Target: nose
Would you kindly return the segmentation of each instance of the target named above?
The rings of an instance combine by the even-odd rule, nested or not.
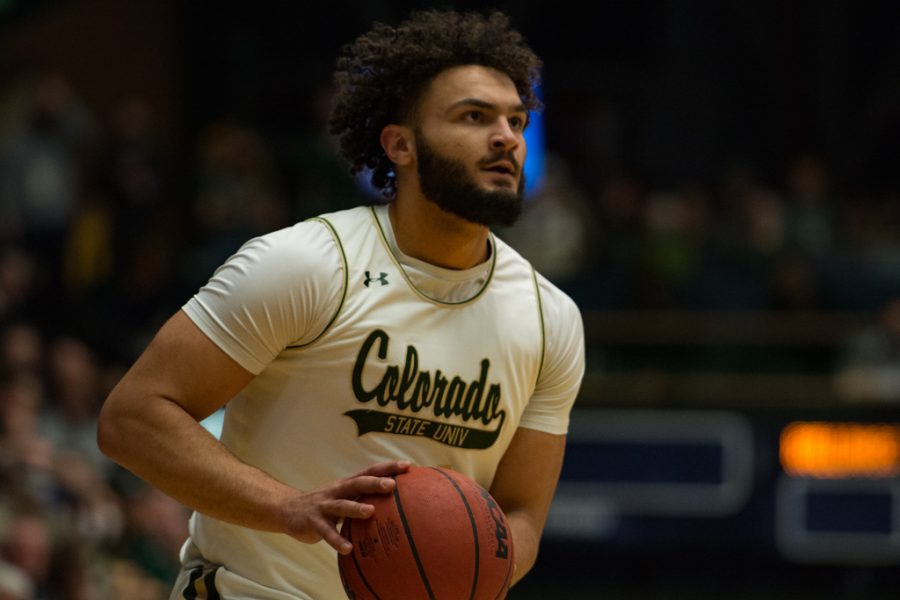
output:
[[[491,133],[490,140],[490,145],[492,150],[505,151],[510,151],[517,148],[520,141],[518,136],[505,119],[499,119],[498,124]]]

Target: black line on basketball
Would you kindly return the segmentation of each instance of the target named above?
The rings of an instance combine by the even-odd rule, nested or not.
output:
[[[479,568],[480,558],[479,554],[480,550],[478,533],[474,515],[468,502],[463,492],[455,480],[449,475],[443,471],[433,467],[429,467],[436,471],[449,480],[458,493],[467,511],[472,529],[474,544],[474,576],[469,600],[472,600],[476,591],[479,573]]]
[[[509,563],[506,577],[505,578],[503,586],[498,594],[494,600],[499,600],[503,597],[504,591],[508,590],[509,584],[513,570],[513,560],[510,560]]]
[[[380,600],[379,596],[375,592],[367,580],[358,562],[355,549],[351,554],[354,566],[367,590],[371,593],[376,600]],[[353,528],[353,524],[351,521],[350,527],[347,528],[347,533],[348,541],[353,542],[352,536]]]
[[[400,481],[398,479],[393,492],[393,494],[398,512],[412,553],[414,558],[421,578],[424,584],[430,600],[436,600],[435,596],[432,590],[423,566],[405,515],[399,493]]]

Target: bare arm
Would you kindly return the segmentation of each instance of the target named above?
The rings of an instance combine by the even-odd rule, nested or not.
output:
[[[513,583],[521,579],[533,566],[536,560],[540,539],[560,473],[564,453],[566,436],[555,435],[520,427],[498,466],[490,492],[504,510],[510,525],[516,562]]]
[[[372,515],[373,507],[353,501],[358,495],[391,491],[395,482],[388,476],[406,469],[405,463],[384,463],[319,490],[301,491],[279,482],[258,469],[240,461],[197,422],[225,404],[254,377],[216,346],[183,312],[179,311],[164,325],[144,352],[107,398],[100,415],[98,443],[105,454],[172,497],[190,507],[218,519],[255,529],[285,533],[310,544],[323,539],[340,552],[349,552],[351,546],[334,529],[340,518],[365,518]]]

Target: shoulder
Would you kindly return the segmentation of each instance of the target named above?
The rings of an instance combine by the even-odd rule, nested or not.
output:
[[[550,321],[547,325],[555,325],[559,322],[566,323],[581,328],[581,313],[575,302],[563,291],[535,269],[531,263],[516,250],[497,236],[491,236],[500,260],[506,263],[514,263],[528,270],[532,275],[541,306],[543,318]]]
[[[206,284],[184,305],[184,310],[198,326],[226,352],[251,372],[258,373],[287,345],[310,342],[323,332],[341,305],[345,268],[334,237],[322,223],[306,221],[250,240],[216,271]]]
[[[555,322],[560,321],[562,325],[567,323],[573,327],[582,328],[582,319],[580,310],[572,298],[540,273],[535,272],[537,289],[540,296],[544,319]]]
[[[321,222],[309,220],[248,240],[230,259],[217,270],[215,276],[231,275],[254,279],[262,277],[286,278],[301,271],[307,277],[323,270],[332,275],[335,268],[342,268],[340,248],[332,232]]]
[[[257,252],[263,252],[300,258],[319,252],[329,253],[335,250],[335,242],[333,234],[324,223],[316,219],[310,219],[250,240],[244,246],[243,250],[250,249]]]
[[[308,223],[318,223],[328,228],[334,234],[342,235],[351,232],[355,229],[362,228],[371,228],[374,224],[373,206],[359,206],[349,209],[323,214],[306,221]]]
[[[333,235],[321,222],[306,221],[248,240],[238,251],[216,270],[201,292],[214,292],[251,302],[287,294],[292,295],[313,289],[324,291],[332,288],[334,283],[341,281],[340,274],[344,269],[341,253]]]

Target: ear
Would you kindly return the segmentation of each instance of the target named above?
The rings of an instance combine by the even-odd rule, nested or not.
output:
[[[404,166],[408,165],[413,161],[414,155],[414,139],[410,129],[401,125],[391,124],[384,127],[380,136],[380,143],[388,158],[397,166]]]

